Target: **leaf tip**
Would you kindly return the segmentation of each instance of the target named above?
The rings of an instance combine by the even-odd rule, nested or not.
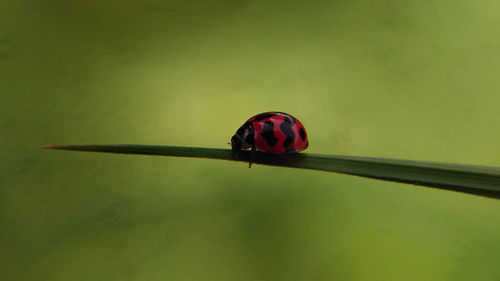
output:
[[[57,149],[57,146],[55,145],[50,144],[48,145],[40,146],[41,149]]]

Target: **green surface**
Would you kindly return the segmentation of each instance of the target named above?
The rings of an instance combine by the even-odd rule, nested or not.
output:
[[[266,1],[28,1],[0,1],[0,159],[0,280],[466,280],[500,280],[500,205],[499,200],[336,174],[240,164],[223,161],[81,153],[58,153],[39,149],[40,145],[55,143],[135,143],[228,148],[227,143],[234,132],[249,116],[274,109],[291,113],[305,125],[311,141],[307,153],[352,155],[500,166],[500,56],[500,7],[496,1]]]

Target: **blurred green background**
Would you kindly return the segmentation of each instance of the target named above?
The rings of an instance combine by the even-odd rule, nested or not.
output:
[[[53,143],[126,143],[224,147],[236,129],[251,115],[269,110],[287,111],[301,120],[308,130],[311,145],[306,152],[400,158],[500,166],[500,7],[495,0],[463,1],[199,1],[117,0],[27,1],[0,1],[0,158],[0,280],[35,280],[500,280],[500,201],[470,195],[328,173],[259,166],[224,161],[52,151],[42,151],[38,146]]]

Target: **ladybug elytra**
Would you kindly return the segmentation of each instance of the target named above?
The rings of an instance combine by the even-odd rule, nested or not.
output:
[[[252,153],[252,158],[256,149],[265,152],[275,154],[289,154],[296,153],[305,149],[308,147],[308,141],[307,134],[303,125],[294,117],[286,113],[280,112],[266,112],[254,116],[249,119],[239,128],[231,139],[232,149],[236,156],[239,150],[251,149]]]

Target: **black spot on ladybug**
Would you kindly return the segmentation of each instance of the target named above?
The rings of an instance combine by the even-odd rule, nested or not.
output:
[[[261,133],[262,137],[266,140],[266,142],[270,147],[274,147],[276,144],[278,140],[274,135],[273,132],[274,123],[270,121],[265,121],[263,124],[262,132]]]
[[[256,116],[253,121],[257,121],[264,120],[264,119],[277,115],[273,112],[269,112],[267,113],[263,113]]]
[[[304,130],[305,129],[301,127],[299,131],[300,136],[303,142],[304,141],[306,140],[306,134]]]
[[[288,152],[288,150],[292,150],[294,149],[289,146],[292,145],[295,138],[295,135],[292,129],[292,126],[294,123],[293,119],[288,117],[285,117],[285,119],[283,123],[281,123],[280,128],[281,130],[287,137],[284,142],[283,145],[286,149]]]

